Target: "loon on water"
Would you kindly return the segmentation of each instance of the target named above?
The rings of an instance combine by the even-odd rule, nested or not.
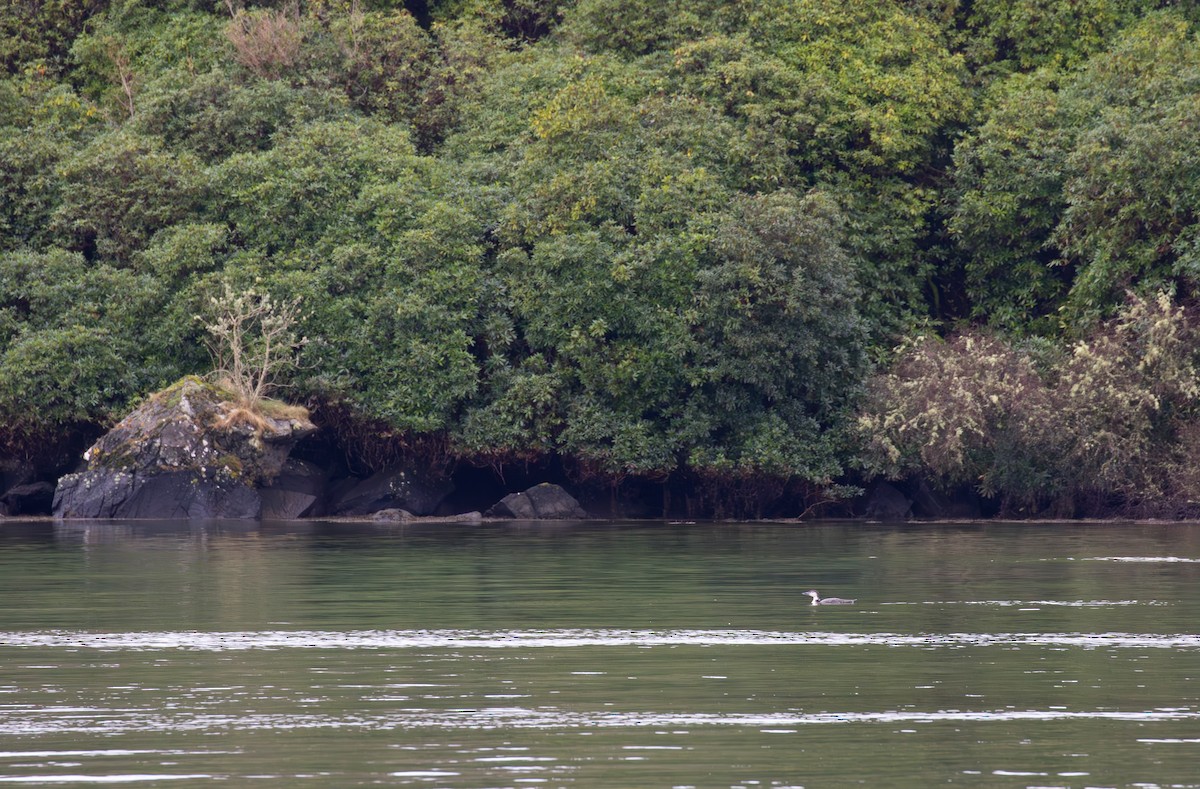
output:
[[[821,598],[816,590],[810,590],[804,593],[812,598],[812,605],[844,605],[856,603],[856,599],[832,598]]]

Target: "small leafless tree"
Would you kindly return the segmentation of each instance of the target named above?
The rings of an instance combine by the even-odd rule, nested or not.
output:
[[[278,385],[276,379],[282,373],[296,366],[298,350],[307,342],[307,338],[297,336],[296,328],[301,316],[299,299],[288,301],[275,301],[269,294],[250,289],[237,294],[227,283],[221,295],[210,299],[211,314],[206,317],[198,316],[211,336],[209,343],[219,382],[238,397],[242,405],[252,408],[258,405],[270,390]]]

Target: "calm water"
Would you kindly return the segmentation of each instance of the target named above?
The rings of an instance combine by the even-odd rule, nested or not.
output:
[[[1200,525],[1051,526],[689,525],[633,524],[383,527],[323,523],[275,525],[61,524],[0,522],[0,784],[185,786],[649,787],[952,786],[981,787],[1200,787]],[[801,591],[861,598],[857,607],[813,608]]]

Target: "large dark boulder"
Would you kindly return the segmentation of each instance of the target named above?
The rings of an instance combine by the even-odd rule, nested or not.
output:
[[[507,495],[486,513],[493,517],[527,520],[573,520],[589,518],[588,514],[581,506],[579,502],[558,485],[542,483],[523,492]]]
[[[186,519],[221,518],[238,519],[258,519],[263,505],[255,489],[222,468],[211,472],[207,470],[169,471],[150,473],[92,470],[64,477],[56,493],[54,511],[59,517],[69,518]]]
[[[50,513],[55,490],[55,486],[46,482],[31,482],[10,488],[0,496],[0,514],[6,514],[11,516],[28,515],[45,515]]]
[[[227,391],[195,377],[188,377],[152,397],[99,440],[85,454],[86,470],[60,478],[53,502],[54,515],[65,518],[224,518],[251,519],[260,517],[263,508],[259,489],[278,477],[295,443],[316,430],[303,410],[267,400],[251,409],[237,403]]]
[[[417,516],[432,515],[444,499],[455,490],[451,480],[426,477],[405,469],[387,469],[351,485],[336,500],[331,508],[333,514],[345,516],[358,516],[390,509],[400,509]]]
[[[6,500],[6,495],[9,491],[36,480],[33,468],[28,464],[13,458],[0,456],[0,517],[19,514],[11,509]]]

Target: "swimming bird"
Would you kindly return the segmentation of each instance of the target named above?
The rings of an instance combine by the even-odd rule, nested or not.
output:
[[[848,599],[832,597],[830,598],[821,598],[816,590],[810,590],[804,593],[812,598],[812,605],[847,605],[856,603],[856,599]]]

